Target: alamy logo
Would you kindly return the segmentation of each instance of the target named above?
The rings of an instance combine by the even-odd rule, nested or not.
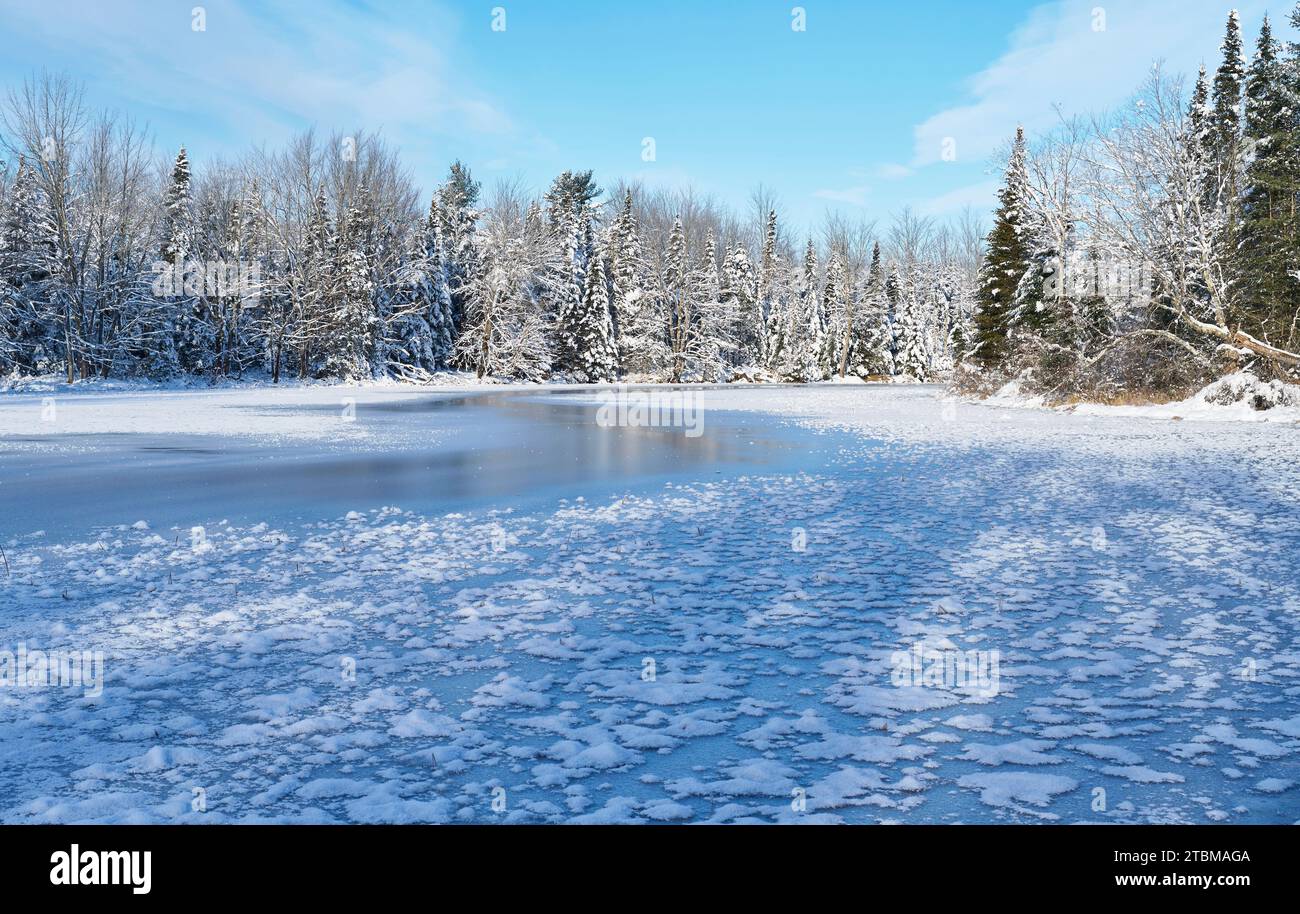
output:
[[[910,651],[895,651],[891,658],[891,682],[897,687],[925,687],[967,691],[981,697],[994,697],[1000,692],[1000,650],[964,650],[946,647],[928,647],[921,642],[915,642]]]
[[[257,262],[191,259],[185,262],[178,256],[173,262],[155,261],[152,266],[155,277],[151,288],[155,297],[166,298],[183,296],[216,298],[227,297],[238,297],[242,299],[257,299],[260,294],[261,282],[260,266]]]
[[[81,851],[78,844],[72,844],[69,851],[58,851],[51,855],[50,883],[54,885],[130,885],[134,894],[149,894],[151,887],[151,851]]]
[[[699,437],[703,433],[704,411],[699,395],[693,391],[651,389],[647,390],[629,390],[627,386],[619,384],[614,389],[602,391],[598,396],[599,405],[596,420],[599,427],[680,427],[685,429],[685,436],[689,438]]]
[[[104,651],[28,650],[26,643],[19,643],[16,651],[0,650],[0,688],[82,687],[86,697],[97,697],[102,694],[104,681]]]

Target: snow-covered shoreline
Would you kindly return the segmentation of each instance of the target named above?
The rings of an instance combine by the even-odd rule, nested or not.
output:
[[[1018,381],[1012,381],[991,396],[979,401],[991,406],[1011,408],[1049,409],[1089,416],[1117,416],[1172,420],[1189,420],[1223,422],[1255,422],[1300,423],[1300,386],[1274,381],[1265,383],[1247,372],[1238,372],[1223,377],[1182,400],[1159,403],[1111,404],[1084,401],[1061,404],[1050,403],[1045,397],[1026,394]]]

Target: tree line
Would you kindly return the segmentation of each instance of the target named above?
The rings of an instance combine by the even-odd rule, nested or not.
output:
[[[1266,16],[1248,60],[1236,11],[1229,14],[1220,64],[1211,78],[1203,66],[1190,93],[1157,67],[1133,101],[1110,115],[1088,119],[1062,117],[1058,128],[1031,144],[1020,130],[1013,141],[978,283],[974,343],[958,375],[969,386],[988,389],[1016,376],[1032,389],[1061,397],[1152,393],[1174,395],[1230,371],[1247,369],[1265,377],[1296,378],[1300,361],[1300,43],[1278,41]],[[1300,4],[1289,21],[1300,28]]]
[[[395,152],[376,135],[299,136],[285,147],[195,169],[183,147],[171,162],[159,163],[143,130],[127,119],[87,110],[77,83],[45,74],[9,93],[0,132],[9,160],[0,176],[0,373],[61,374],[70,382],[91,377],[238,377],[430,380],[451,369],[499,379],[664,382],[748,380],[814,381],[847,376],[928,380],[947,374],[969,337],[983,230],[971,212],[949,226],[904,210],[878,235],[874,223],[829,215],[815,237],[790,239],[769,190],[755,190],[751,213],[738,215],[689,191],[656,191],[620,183],[606,194],[589,171],[566,171],[538,196],[513,179],[484,192],[467,167],[456,161],[426,206]]]
[[[95,377],[238,377],[431,380],[452,369],[503,380],[704,382],[738,380],[806,382],[840,378],[935,380],[954,376],[961,386],[988,391],[1013,378],[1052,397],[1176,394],[1235,369],[1295,378],[1300,358],[1300,45],[1277,41],[1266,18],[1248,60],[1236,12],[1229,15],[1221,63],[1212,77],[1203,69],[1190,92],[1157,67],[1131,102],[1104,116],[1070,117],[1032,142],[1021,130],[1012,142],[990,231],[969,211],[946,225],[904,210],[883,226],[829,214],[815,235],[793,236],[764,187],[740,214],[687,190],[653,190],[620,182],[605,192],[590,171],[565,171],[540,194],[508,179],[486,191],[459,161],[429,198],[423,198],[396,153],[376,135],[300,135],[284,147],[192,168],[185,150],[160,162],[144,130],[129,119],[87,109],[79,86],[64,76],[41,74],[8,93],[0,122],[0,374],[62,374],[68,382]]]

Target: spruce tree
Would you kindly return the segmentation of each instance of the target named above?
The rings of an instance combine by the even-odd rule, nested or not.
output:
[[[1294,83],[1290,82],[1266,16],[1262,25],[1255,54],[1246,75],[1243,135],[1248,152],[1238,228],[1235,271],[1242,318],[1256,335],[1290,345],[1296,339],[1293,318],[1300,308],[1300,290],[1294,273],[1300,266],[1296,196],[1300,186],[1297,182],[1297,130]]]
[[[1026,222],[1027,197],[1026,148],[1023,128],[1018,128],[1007,167],[992,228],[988,236],[987,252],[980,271],[975,319],[975,361],[986,369],[998,369],[1006,364],[1009,354],[1009,321],[1017,288],[1031,265]]]
[[[575,333],[580,324],[580,315],[587,286],[587,276],[594,249],[594,230],[590,214],[581,217],[562,219],[552,230],[565,232],[557,240],[563,245],[563,253],[557,262],[558,274],[553,281],[555,338],[554,353],[554,366],[558,371],[582,373],[585,369],[582,353],[582,342]]]
[[[758,350],[758,363],[772,369],[777,361],[781,329],[784,325],[783,315],[778,314],[777,301],[774,293],[779,264],[777,247],[778,237],[776,212],[772,208],[767,215],[756,283],[756,293],[762,324],[762,329]]]
[[[295,304],[291,332],[291,337],[298,354],[298,377],[305,379],[312,370],[320,349],[320,340],[330,329],[334,279],[332,256],[335,245],[323,184],[318,187],[310,208],[303,243],[303,255],[293,291]]]
[[[52,369],[58,346],[50,289],[51,280],[55,272],[58,247],[57,233],[47,201],[31,166],[21,156],[0,227],[0,370],[16,367],[25,371],[40,372]]]
[[[475,244],[475,235],[480,214],[477,208],[481,187],[463,163],[456,161],[450,167],[447,179],[438,191],[439,207],[439,218],[448,283],[448,290],[452,300],[452,319],[455,333],[459,333],[463,322],[468,295],[468,287],[478,268],[478,255]]]
[[[685,230],[680,216],[677,216],[671,229],[664,258],[663,286],[666,299],[670,355],[669,380],[675,383],[681,381],[686,369],[687,352],[692,332],[692,274],[689,263]]]
[[[191,191],[191,172],[186,151],[182,145],[174,162],[170,183],[165,195],[160,253],[172,276],[168,325],[158,329],[158,335],[167,337],[167,342],[157,350],[146,366],[146,371],[154,376],[163,376],[178,370],[197,372],[205,367],[207,327],[201,275],[194,275],[193,270],[202,273],[202,263],[196,258],[196,222]]]
[[[790,304],[779,363],[781,376],[785,380],[808,383],[823,379],[819,362],[823,330],[820,311],[819,278],[819,263],[813,243],[810,238],[807,243],[797,296]]]
[[[854,320],[852,349],[849,371],[862,378],[870,376],[888,376],[894,374],[892,334],[889,300],[886,291],[886,279],[879,243],[875,243],[865,283],[860,295],[860,305]]]
[[[758,364],[763,333],[763,322],[757,288],[757,278],[749,253],[742,244],[737,243],[727,257],[723,272],[723,303],[730,317],[729,336],[735,348],[733,361],[738,365]]]
[[[716,380],[724,366],[725,358],[730,350],[728,323],[730,316],[724,305],[722,272],[719,265],[716,239],[711,228],[707,233],[701,259],[692,288],[693,301],[691,312],[689,359],[692,375],[705,382]]]
[[[614,343],[607,285],[602,257],[596,251],[586,272],[584,290],[578,307],[568,313],[569,325],[566,329],[566,336],[574,341],[574,370],[580,379],[590,383],[613,382],[617,373],[617,354]]]
[[[833,251],[827,264],[822,294],[821,311],[823,330],[818,351],[818,366],[823,379],[838,375],[842,376],[841,363],[847,363],[847,351],[841,359],[841,347],[848,346],[849,312],[844,263],[838,251]]]
[[[365,188],[357,190],[353,204],[339,223],[334,246],[334,274],[337,278],[324,340],[323,376],[353,380],[368,377],[371,372],[370,360],[376,319],[372,300],[373,286],[367,241],[371,227],[368,218]]]
[[[1240,139],[1242,93],[1245,74],[1245,63],[1238,11],[1232,10],[1229,15],[1224,41],[1221,47],[1223,55],[1222,63],[1216,72],[1212,89],[1212,105],[1208,120],[1209,142],[1219,163],[1227,163],[1235,153]]]
[[[662,298],[648,285],[649,270],[642,245],[632,194],[628,191],[611,233],[610,250],[613,319],[616,326],[618,361],[621,372],[637,378],[657,379],[662,377],[667,365],[666,322]]]
[[[896,273],[891,275],[889,285],[893,291],[895,305],[894,335],[895,341],[895,375],[926,383],[931,379],[930,369],[931,357],[926,340],[920,305],[909,285],[903,283]]]

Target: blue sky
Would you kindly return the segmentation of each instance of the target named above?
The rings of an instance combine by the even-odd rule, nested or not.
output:
[[[379,130],[398,147],[418,183],[431,190],[453,158],[462,158],[482,180],[519,176],[538,189],[564,168],[594,168],[605,186],[620,177],[694,189],[741,209],[759,182],[775,191],[794,226],[810,226],[829,208],[880,220],[905,205],[943,219],[967,205],[990,206],[998,177],[989,157],[1021,121],[1032,131],[1051,127],[1054,102],[1080,114],[1121,104],[1157,58],[1177,72],[1215,65],[1230,0],[914,0],[910,3],[842,0],[691,2],[672,0],[492,0],[447,3],[316,0],[305,2],[207,0],[205,31],[192,30],[194,2],[3,0],[0,31],[10,37],[0,58],[0,80],[9,85],[40,68],[65,71],[87,83],[89,99],[149,122],[161,152],[185,143],[198,164],[260,144],[276,145],[305,127]],[[1249,46],[1269,3],[1238,0]],[[1272,0],[1274,23],[1281,26],[1292,0]],[[493,31],[493,7],[505,8],[505,31]],[[642,161],[644,138],[654,138],[655,162]],[[793,30],[795,5],[805,10],[806,31]]]

